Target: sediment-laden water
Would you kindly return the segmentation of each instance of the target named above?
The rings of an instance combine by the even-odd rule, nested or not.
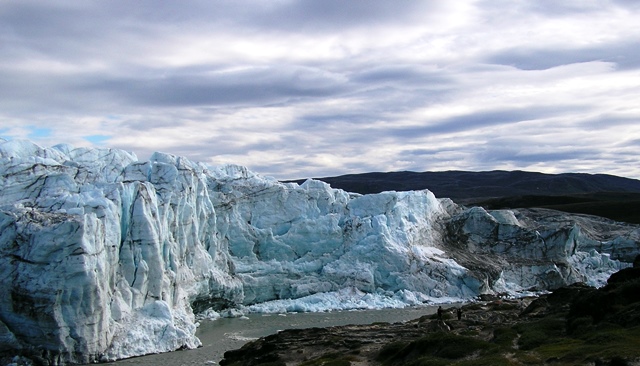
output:
[[[126,366],[130,365],[145,366],[170,365],[174,366],[187,365],[217,365],[222,358],[225,351],[239,348],[248,341],[277,332],[284,329],[322,327],[326,327],[350,324],[367,324],[377,322],[400,322],[418,318],[421,316],[435,313],[437,306],[425,306],[412,308],[313,313],[298,313],[278,315],[251,314],[245,318],[224,318],[213,321],[203,321],[198,329],[197,334],[204,346],[194,350],[179,351],[133,358],[106,364],[114,366]]]

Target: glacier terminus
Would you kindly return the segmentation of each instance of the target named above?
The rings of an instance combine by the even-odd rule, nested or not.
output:
[[[463,207],[446,198],[437,198],[428,190],[361,195],[331,188],[328,184],[311,179],[302,184],[279,182],[236,165],[209,167],[172,154],[156,153],[146,162],[131,153],[115,149],[77,148],[63,144],[45,148],[26,140],[0,141],[0,353],[20,355],[52,364],[90,363],[198,347],[196,315],[208,312],[282,312],[406,306],[437,302],[473,300],[482,294],[517,294],[549,290],[580,281],[598,287],[614,272],[629,265],[640,252],[640,226],[596,217],[539,209],[486,210],[480,207]]]

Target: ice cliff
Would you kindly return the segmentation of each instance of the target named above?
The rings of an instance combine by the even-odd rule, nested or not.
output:
[[[444,298],[468,299],[486,293],[549,289],[577,281],[599,285],[611,273],[628,265],[639,252],[639,227],[597,218],[539,210],[486,211],[480,208],[463,208],[428,191],[392,192],[361,196],[334,189],[321,182],[310,180],[301,185],[280,183],[233,165],[212,168],[169,154],[155,153],[149,161],[139,161],[133,154],[113,149],[86,149],[61,144],[47,149],[26,141],[0,141],[0,354],[21,354],[53,364],[85,363],[200,346],[195,333],[194,311],[250,306],[291,299],[315,299],[319,296],[342,296],[347,292],[363,301],[386,298],[406,305]],[[293,304],[284,310],[310,310]]]

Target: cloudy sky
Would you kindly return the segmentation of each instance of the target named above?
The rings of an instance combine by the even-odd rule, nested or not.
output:
[[[633,0],[467,0],[399,1],[363,0],[94,1],[0,0],[0,138],[9,139],[27,138],[45,147],[63,142],[78,146],[115,147],[134,152],[143,161],[154,151],[168,152],[212,165],[235,163],[280,179],[315,177],[374,171],[504,170],[605,173],[640,179],[640,2]]]

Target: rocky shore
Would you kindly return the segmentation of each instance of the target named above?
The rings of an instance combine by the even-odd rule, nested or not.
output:
[[[250,343],[238,350],[227,352],[220,364],[224,366],[277,365],[329,366],[364,365],[630,365],[640,365],[640,265],[614,273],[604,288],[596,289],[579,283],[536,298],[512,299],[486,298],[479,302],[463,306],[461,317],[457,317],[456,308],[445,309],[440,317],[436,314],[404,323],[383,323],[297,330],[286,330]]]

